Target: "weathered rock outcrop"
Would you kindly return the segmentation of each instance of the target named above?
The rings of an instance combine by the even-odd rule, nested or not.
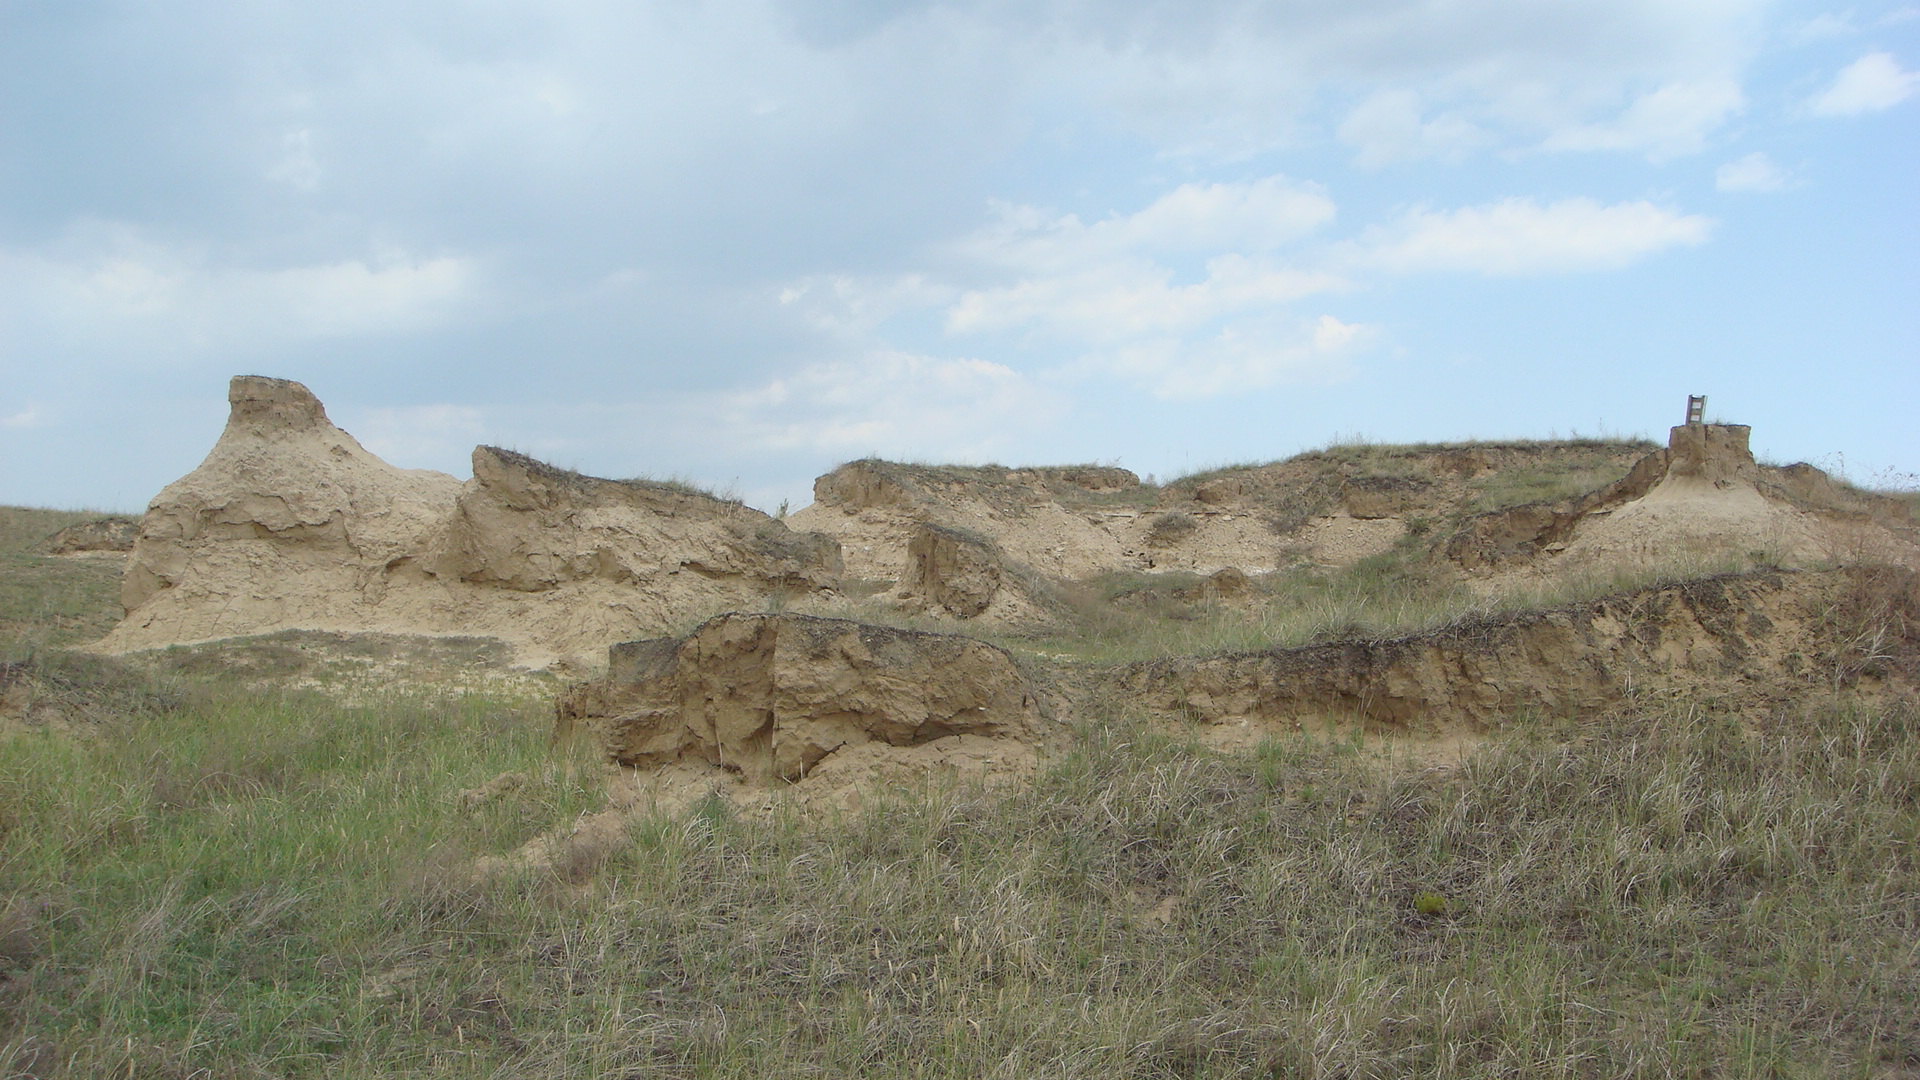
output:
[[[241,376],[232,382],[230,422],[200,467],[159,493],[144,516],[121,590],[128,616],[101,644],[111,652],[293,629],[492,636],[515,646],[523,662],[539,665],[598,656],[608,644],[681,624],[690,616],[833,588],[839,567],[838,545],[829,537],[798,533],[752,508],[670,485],[606,480],[570,473],[505,450],[477,448],[472,480],[389,466],[329,421],[321,404],[303,385],[285,380]]]
[[[1787,700],[1814,688],[1875,679],[1911,691],[1920,652],[1920,586],[1911,572],[1886,568],[1851,568],[1824,572],[1765,572],[1718,576],[1626,593],[1579,605],[1478,619],[1427,633],[1380,641],[1361,640],[1208,658],[1184,657],[1127,665],[1114,680],[1125,701],[1150,712],[1213,724],[1237,721],[1296,727],[1361,723],[1418,733],[1480,728],[1521,713],[1560,717],[1618,707],[1637,697],[1683,691],[1693,699]]]
[[[795,525],[835,536],[843,544],[849,577],[896,586],[917,597],[923,591],[908,584],[924,526],[963,531],[990,543],[1006,561],[1052,579],[1082,580],[1110,573],[1210,574],[1231,566],[1257,576],[1305,563],[1339,567],[1391,549],[1412,532],[1417,535],[1483,497],[1488,479],[1506,469],[1523,470],[1560,488],[1568,476],[1619,475],[1651,448],[1646,442],[1578,442],[1471,446],[1342,446],[1269,464],[1222,469],[1156,487],[1123,469],[1103,466],[1032,468],[929,466],[870,460],[852,462],[815,481],[815,502],[790,519]]]
[[[944,739],[987,738],[1029,743],[1042,737],[1047,724],[1036,693],[1007,652],[968,637],[901,630],[841,620],[785,614],[729,614],[710,620],[684,639],[643,640],[612,646],[606,677],[571,689],[558,704],[558,724],[563,732],[586,731],[621,765],[649,767],[696,760],[733,770],[758,783],[801,780],[832,755],[874,744],[911,748]]]

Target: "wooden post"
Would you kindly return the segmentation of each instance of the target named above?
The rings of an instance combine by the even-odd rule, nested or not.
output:
[[[1705,405],[1707,399],[1705,395],[1689,395],[1686,423],[1689,426],[1698,426],[1702,424]]]

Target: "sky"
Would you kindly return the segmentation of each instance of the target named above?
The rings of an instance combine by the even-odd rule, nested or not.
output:
[[[201,461],[220,433],[233,374],[299,379],[339,424],[392,464],[467,475],[475,444],[501,445],[594,476],[686,479],[768,510],[809,503],[813,478],[858,457],[969,464],[1117,464],[1158,480],[1229,463],[1270,461],[1331,443],[1663,435],[1705,393],[1709,419],[1749,424],[1762,459],[1811,462],[1865,484],[1920,488],[1920,5],[1711,0],[1017,0],[541,0],[248,0],[0,0],[0,504],[134,511]]]

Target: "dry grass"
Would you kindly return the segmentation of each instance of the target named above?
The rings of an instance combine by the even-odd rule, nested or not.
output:
[[[1221,756],[1125,715],[1088,726],[1034,784],[1016,791],[906,790],[845,819],[742,818],[719,797],[581,845],[551,869],[479,874],[475,866],[598,807],[596,764],[550,751],[546,710],[520,697],[402,692],[345,701],[190,670],[157,677],[41,648],[34,661],[107,708],[102,738],[23,730],[0,734],[0,1077],[1103,1077],[1896,1077],[1920,1068],[1920,715],[1910,703],[1866,708],[1828,689],[1765,715],[1720,715],[1687,705],[1550,724],[1523,717],[1450,769],[1387,756],[1359,738],[1279,738],[1248,755]],[[1404,552],[1334,577],[1275,583],[1272,611],[1324,602],[1320,626],[1376,614],[1404,620],[1430,599]],[[1906,663],[1914,597],[1863,583],[1830,614],[1859,632],[1834,669]],[[107,602],[42,563],[16,563],[47,577],[13,585],[38,612],[2,611],[34,639],[49,612]]]
[[[1218,756],[1127,722],[1097,725],[1035,785],[1014,793],[921,792],[840,821],[744,821],[713,800],[680,817],[654,817],[553,873],[479,878],[471,864],[579,808],[588,795],[517,748],[525,722],[479,709],[442,713],[321,712],[293,699],[217,720],[185,714],[134,730],[124,746],[50,760],[51,744],[7,746],[6,910],[0,940],[20,955],[1,994],[0,1059],[36,1075],[924,1077],[1533,1076],[1890,1076],[1920,1060],[1916,1017],[1920,752],[1914,712],[1812,707],[1743,726],[1683,709],[1509,735],[1449,771],[1373,758],[1362,745],[1293,737],[1246,757]],[[476,814],[457,810],[450,789],[511,759],[530,766],[532,780]],[[32,778],[78,772],[95,782],[57,797]],[[240,725],[294,742],[230,745]],[[472,733],[493,728],[493,760],[476,760]]]

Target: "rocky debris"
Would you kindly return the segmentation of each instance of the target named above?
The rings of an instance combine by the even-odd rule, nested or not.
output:
[[[685,638],[635,641],[611,647],[606,677],[571,688],[557,704],[558,729],[564,734],[584,731],[597,740],[611,760],[626,766],[653,767],[693,760],[720,766],[761,785],[802,780],[835,756],[873,745],[916,747],[946,739],[982,738],[1030,743],[1043,738],[1047,724],[1037,693],[1007,652],[975,639],[790,614],[728,614],[711,619]]]
[[[107,516],[66,527],[53,534],[47,541],[46,550],[53,555],[68,555],[98,553],[119,553],[131,551],[139,532],[139,522],[133,518],[121,516]]]
[[[838,545],[831,538],[798,533],[752,508],[675,486],[588,478],[491,446],[474,451],[474,477],[464,483],[442,473],[394,468],[329,421],[319,401],[298,382],[243,376],[232,381],[228,425],[204,463],[155,497],[142,521],[121,588],[127,616],[99,645],[110,652],[295,630],[482,636],[510,643],[526,665],[589,664],[610,643],[665,629],[695,615],[835,588],[839,567]]]
[[[1370,520],[1401,516],[1421,504],[1426,493],[1435,486],[1434,481],[1416,477],[1388,476],[1359,476],[1347,479],[1342,486],[1341,500],[1346,512],[1356,519]]]
[[[1579,605],[1489,617],[1391,640],[1358,640],[1209,658],[1181,657],[1126,665],[1112,679],[1124,701],[1150,712],[1214,725],[1239,723],[1296,728],[1357,723],[1422,734],[1487,727],[1519,714],[1562,716],[1605,710],[1668,692],[1764,701],[1787,700],[1813,687],[1875,679],[1910,690],[1920,670],[1920,587],[1913,572],[1853,568],[1833,571],[1771,571],[1711,577],[1626,593]]]
[[[1179,591],[1179,598],[1194,602],[1212,602],[1238,600],[1251,596],[1255,591],[1252,581],[1244,572],[1235,567],[1227,567],[1209,575],[1199,583]]]

